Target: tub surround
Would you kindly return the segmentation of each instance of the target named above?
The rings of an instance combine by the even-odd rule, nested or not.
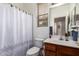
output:
[[[45,40],[44,41],[44,45],[45,47],[44,48],[45,56],[79,56],[79,47],[76,41],[73,41],[72,38],[67,39],[70,41],[65,41],[65,37],[63,36],[62,35],[63,40],[60,40],[60,36],[53,36],[50,40],[49,38]]]

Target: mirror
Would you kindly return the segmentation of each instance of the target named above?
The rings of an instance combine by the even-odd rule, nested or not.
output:
[[[58,34],[60,31],[61,35],[64,35],[64,33],[67,33],[68,31],[72,31],[72,28],[73,26],[79,25],[79,4],[76,3],[65,3],[66,4],[60,5],[61,6],[51,7],[49,10],[50,11],[50,14],[49,14],[50,15],[49,18],[50,18],[50,26],[52,26],[53,27],[53,33],[54,35],[60,35],[60,34]],[[63,22],[60,22],[56,20],[59,20],[63,18]],[[65,18],[63,18],[64,16]],[[60,24],[60,23],[62,23]],[[60,27],[61,27],[61,28]],[[60,29],[59,29],[60,28]]]

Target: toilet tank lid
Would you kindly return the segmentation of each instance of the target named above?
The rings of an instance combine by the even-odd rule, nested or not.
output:
[[[35,38],[35,40],[38,40],[43,41],[45,39],[39,38]]]

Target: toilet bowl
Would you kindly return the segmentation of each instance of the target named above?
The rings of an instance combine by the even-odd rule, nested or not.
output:
[[[43,39],[36,38],[34,41],[34,46],[31,48],[27,50],[26,55],[27,56],[38,56],[41,48],[42,48],[43,43]]]

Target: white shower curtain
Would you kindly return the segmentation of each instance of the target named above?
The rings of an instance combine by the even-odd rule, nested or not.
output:
[[[29,13],[26,14],[26,13],[22,11],[18,11],[20,10],[15,8],[16,7],[11,7],[10,5],[6,4],[0,4],[0,55],[25,55],[25,53],[27,50],[28,49],[32,46],[32,15],[27,14]]]

